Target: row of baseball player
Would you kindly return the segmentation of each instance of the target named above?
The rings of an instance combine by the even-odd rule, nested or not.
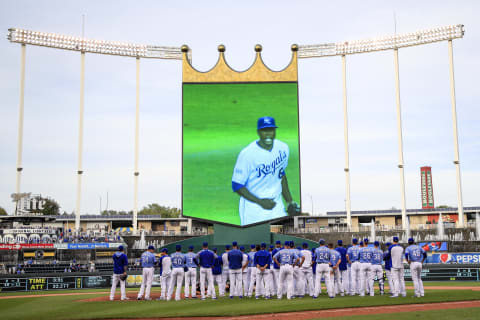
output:
[[[168,249],[163,249],[159,260],[157,261],[152,247],[142,254],[143,280],[137,299],[149,300],[155,264],[160,264],[161,284],[162,289],[160,300],[170,300],[176,284],[175,300],[180,300],[181,288],[185,277],[185,298],[196,298],[197,267],[200,267],[200,284],[201,298],[205,300],[205,289],[207,280],[208,295],[216,299],[214,281],[218,284],[219,296],[225,296],[227,281],[230,280],[230,297],[251,297],[255,287],[255,295],[257,299],[262,296],[268,299],[276,294],[279,300],[285,293],[288,299],[295,297],[304,297],[306,293],[316,299],[321,292],[321,282],[324,281],[330,299],[338,295],[374,295],[373,285],[376,278],[379,282],[380,293],[384,294],[382,265],[385,260],[385,269],[392,297],[405,296],[403,249],[398,243],[398,237],[393,237],[393,244],[386,243],[388,249],[384,252],[379,248],[380,244],[376,241],[373,247],[368,247],[368,239],[359,242],[356,238],[352,240],[352,246],[347,249],[343,245],[342,240],[338,240],[338,246],[334,250],[332,243],[327,246],[322,238],[319,242],[320,246],[310,251],[307,242],[295,249],[293,241],[286,241],[283,248],[279,240],[267,251],[266,244],[251,245],[251,250],[247,255],[242,247],[238,248],[237,242],[233,242],[231,247],[227,244],[224,255],[216,256],[217,249],[208,250],[208,243],[203,243],[203,249],[197,253],[193,252],[194,246],[189,246],[189,252],[184,255],[181,251],[181,246],[177,245],[176,252],[168,256]],[[427,257],[425,251],[414,243],[414,239],[409,239],[409,246],[405,252],[405,260],[409,263],[414,284],[416,297],[424,296],[423,285],[420,277],[423,260]],[[127,299],[124,292],[125,282],[116,279],[122,269],[118,267],[114,271],[111,296],[112,301],[118,281],[121,285],[122,299]],[[114,265],[119,254],[120,250],[114,256]]]

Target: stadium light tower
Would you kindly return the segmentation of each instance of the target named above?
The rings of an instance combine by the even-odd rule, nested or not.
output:
[[[80,219],[81,189],[83,169],[83,133],[84,111],[85,65],[85,53],[113,55],[131,57],[136,58],[136,101],[135,126],[134,171],[133,231],[137,233],[138,189],[138,181],[139,171],[138,167],[139,137],[140,67],[140,58],[182,60],[181,47],[173,47],[137,44],[122,42],[88,39],[84,37],[76,37],[65,35],[27,30],[18,28],[10,28],[8,32],[8,41],[21,44],[22,51],[21,56],[21,73],[18,134],[17,153],[17,165],[16,194],[20,193],[22,165],[23,133],[24,103],[25,57],[26,45],[33,45],[80,52],[81,59],[80,74],[80,101],[79,124],[78,157],[77,180],[77,190],[75,216],[75,231],[80,232]]]
[[[346,178],[346,203],[347,225],[351,228],[350,180],[349,158],[347,104],[346,69],[346,55],[388,50],[394,50],[394,63],[395,75],[397,127],[398,135],[399,161],[402,210],[402,225],[403,229],[407,229],[407,222],[405,188],[402,127],[401,114],[399,65],[398,60],[398,49],[444,41],[448,41],[450,73],[452,116],[454,136],[454,140],[455,158],[454,163],[456,167],[457,185],[457,196],[459,219],[459,226],[464,228],[464,219],[461,180],[458,145],[458,134],[456,112],[455,91],[452,40],[464,37],[464,26],[461,24],[457,24],[417,31],[418,32],[391,35],[369,39],[312,45],[299,45],[298,58],[315,58],[331,56],[342,56],[343,102],[344,126],[345,164],[344,170]]]

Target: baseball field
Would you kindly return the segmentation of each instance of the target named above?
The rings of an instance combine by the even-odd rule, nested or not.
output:
[[[0,301],[1,319],[52,319],[135,319],[156,318],[209,319],[219,317],[218,319],[261,319],[340,319],[410,319],[414,318],[425,319],[477,319],[480,311],[480,283],[474,282],[425,282],[426,294],[424,298],[414,298],[410,283],[406,283],[409,288],[407,297],[393,299],[386,296],[364,297],[338,297],[330,299],[324,295],[315,300],[310,298],[288,300],[284,299],[258,300],[250,298],[238,299],[221,298],[217,300],[208,299],[204,301],[198,299],[177,301],[136,301],[137,289],[128,289],[129,301],[119,301],[119,290],[115,301],[108,301],[108,289],[44,292],[0,293]],[[154,288],[152,297],[158,297],[160,293],[158,288]]]
[[[253,141],[258,140],[256,127],[258,118],[266,116],[274,117],[278,126],[276,138],[286,143],[291,151],[286,173],[293,199],[300,204],[298,112],[298,96],[297,83],[243,83],[241,84],[183,84],[183,215],[192,217],[223,222],[240,226],[240,220],[238,210],[239,196],[231,190],[231,182],[233,171],[239,152]]]

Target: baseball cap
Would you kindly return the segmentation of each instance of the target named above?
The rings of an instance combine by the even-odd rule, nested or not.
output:
[[[167,248],[163,248],[162,251],[163,252],[168,253],[168,249]]]
[[[261,248],[266,248],[266,243],[261,243],[260,247],[261,245]]]
[[[155,250],[155,249],[153,245],[149,245],[148,248],[148,250]]]
[[[368,244],[369,243],[369,239],[367,238],[365,238],[363,242],[366,244]]]
[[[118,251],[124,251],[124,249],[123,245],[121,245],[118,247]]]
[[[257,130],[263,129],[266,128],[277,128],[276,124],[275,123],[275,119],[272,117],[262,117],[258,119],[257,124]]]
[[[255,248],[255,244],[251,244],[250,247],[251,249]]]
[[[241,251],[245,251],[245,247],[243,246],[241,246],[240,249]]]
[[[308,248],[308,243],[304,242],[302,245],[303,248]]]
[[[289,245],[290,244],[290,240],[289,242],[288,240],[284,242],[284,245]]]
[[[391,246],[391,244],[392,243],[388,242],[384,245],[387,247]]]
[[[231,248],[231,246],[230,245],[226,245],[225,247],[227,250]]]
[[[207,247],[208,246],[208,242],[203,242],[203,247]]]
[[[269,248],[272,249],[275,247],[272,245],[270,245]]]
[[[358,244],[362,246],[364,243],[363,241],[359,241],[361,242]]]
[[[294,241],[290,241],[290,246],[294,246]]]
[[[213,251],[216,252],[217,252],[217,248],[213,248]]]
[[[343,245],[343,242],[340,238],[337,242],[338,245]]]
[[[414,241],[415,243],[414,238],[409,238],[408,241],[409,244],[414,243]]]
[[[319,244],[324,245],[325,244],[325,240],[324,239],[320,239],[319,242]]]
[[[278,240],[277,239],[276,244],[281,244],[281,242],[282,241]]]
[[[238,245],[237,241],[233,241],[232,244],[232,246],[237,246]]]
[[[358,239],[354,238],[353,240],[352,238],[352,242],[353,244],[357,244],[358,243]]]
[[[398,242],[399,240],[398,236],[394,236],[393,238],[393,242]]]
[[[302,247],[298,246],[296,249],[298,250],[302,250]]]
[[[188,248],[188,249],[193,250],[194,248],[193,244],[192,246],[191,244]]]
[[[375,241],[374,243],[375,244],[373,245],[378,247],[380,245],[379,241]]]
[[[176,249],[177,251],[182,249],[182,246],[180,245],[176,245]]]

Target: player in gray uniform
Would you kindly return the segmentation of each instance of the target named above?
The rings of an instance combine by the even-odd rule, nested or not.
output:
[[[247,277],[249,278],[248,285],[248,292],[247,296],[250,297],[253,295],[253,289],[255,285],[256,279],[257,269],[254,263],[254,259],[255,253],[259,250],[256,250],[256,246],[252,243],[250,247],[251,248],[250,252],[248,254],[249,259],[248,260],[248,270]]]
[[[352,241],[352,246],[347,249],[347,260],[350,265],[350,288],[351,289],[350,294],[352,296],[359,293],[360,290],[359,285],[360,271],[359,252],[360,248],[358,245],[358,241],[355,237]]]
[[[379,248],[380,244],[377,240],[374,243],[374,247],[371,251],[371,259],[370,284],[371,291],[370,292],[370,296],[374,296],[374,284],[375,278],[378,279],[379,284],[380,288],[380,294],[384,296],[384,290],[383,271],[382,267],[383,259],[383,251]]]
[[[299,258],[300,258],[298,263],[294,265],[293,271],[294,291],[294,296],[297,297],[303,297],[302,293],[301,295],[302,289],[300,288],[305,287],[303,276],[303,273],[300,272],[300,267],[303,263],[305,259],[302,255],[301,252],[301,248],[295,248],[293,240],[292,242],[291,240],[290,247],[296,254]]]
[[[172,261],[170,257],[169,255],[168,257],[168,250],[167,248],[163,248],[161,254],[162,255],[161,260],[161,268],[162,272],[161,277],[161,295],[159,299],[162,300],[167,300],[167,294],[169,290],[169,286],[171,282],[171,269]]]
[[[176,252],[171,255],[170,257],[172,261],[172,266],[173,268],[169,286],[167,297],[167,302],[171,299],[175,283],[177,287],[175,296],[175,300],[178,301],[180,300],[180,296],[184,275],[184,268],[186,265],[186,259],[185,255],[181,251],[181,245],[176,245]]]
[[[411,275],[414,286],[414,297],[424,297],[424,290],[423,283],[421,279],[422,265],[427,256],[424,249],[415,244],[414,238],[409,238],[408,241],[409,245],[405,252],[405,256],[410,266]]]
[[[371,252],[368,246],[368,239],[364,239],[363,243],[363,247],[359,251],[360,273],[360,296],[364,296],[367,291],[367,296],[373,290],[373,286],[371,289],[369,278],[370,280],[371,262]]]
[[[196,299],[197,270],[198,262],[196,259],[196,253],[193,252],[195,246],[191,245],[188,249],[188,253],[185,254],[186,262],[186,266],[189,270],[185,272],[185,288],[184,290],[185,294],[185,298],[189,299],[190,293],[190,284],[191,286],[191,297]]]
[[[140,290],[137,296],[137,300],[141,300],[145,292],[145,300],[151,300],[150,294],[152,285],[155,266],[156,258],[154,254],[155,247],[150,245],[147,250],[141,256],[141,264],[143,269],[142,274],[142,282]]]
[[[334,292],[330,275],[330,264],[331,256],[330,249],[325,246],[325,240],[320,238],[319,242],[320,246],[315,249],[314,258],[316,265],[316,275],[315,284],[314,299],[316,299],[321,292],[321,281],[323,276],[325,282],[327,293],[331,299],[333,298]]]
[[[293,295],[293,267],[299,260],[299,258],[294,251],[288,248],[290,241],[285,242],[286,248],[276,253],[273,258],[276,263],[280,266],[280,271],[277,294],[277,298],[281,299],[283,295],[283,287],[285,282],[287,285],[287,299],[291,299]]]
[[[340,253],[335,250],[334,251],[333,244],[329,242],[328,247],[330,250],[330,264],[331,270],[330,277],[330,281],[332,289],[332,295],[333,297],[337,294],[336,289],[341,287],[341,276],[339,268],[339,266],[341,262],[341,257]]]

